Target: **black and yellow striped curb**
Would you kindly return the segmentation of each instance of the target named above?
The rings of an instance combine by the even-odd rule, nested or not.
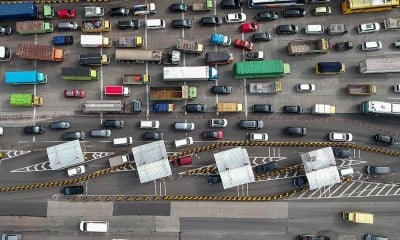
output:
[[[10,4],[21,3],[30,2],[34,2],[37,4],[55,3],[75,3],[84,2],[82,3],[89,2],[107,2],[110,0],[31,0],[33,1],[28,0],[26,1],[0,1],[0,4]]]

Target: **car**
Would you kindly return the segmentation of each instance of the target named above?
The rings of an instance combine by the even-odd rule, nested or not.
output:
[[[23,128],[25,134],[44,134],[45,132],[45,127],[40,125],[36,125],[32,126],[28,126],[24,127],[24,130]]]
[[[243,49],[247,51],[251,51],[254,47],[254,44],[245,40],[240,39],[236,39],[234,42],[234,47],[241,49]]]
[[[69,19],[76,18],[76,11],[73,9],[59,9],[57,12],[57,14],[58,18],[65,19]]]
[[[77,30],[78,28],[78,23],[76,22],[59,22],[57,25],[58,30],[63,31],[73,30]]]
[[[66,129],[70,128],[70,122],[66,121],[58,121],[56,122],[51,122],[50,124],[50,128],[53,129]]]
[[[173,124],[173,128],[176,130],[181,131],[190,131],[195,129],[195,123],[191,122],[176,122]]]
[[[241,120],[239,126],[243,129],[255,129],[253,130],[262,129],[264,126],[264,124],[262,120]]]
[[[250,61],[260,61],[265,59],[265,55],[263,51],[250,51],[245,53],[245,58],[243,59]]]
[[[215,94],[231,94],[232,92],[232,87],[230,86],[214,86],[211,88],[211,92]]]
[[[185,106],[186,112],[197,113],[202,113],[206,112],[207,108],[207,106],[203,104],[186,104],[186,108]]]
[[[338,51],[344,51],[349,50],[353,48],[353,42],[351,41],[348,41],[344,42],[339,42],[335,44],[335,50]]]
[[[65,98],[84,98],[85,96],[85,92],[84,90],[74,89],[65,89],[63,93]]]
[[[4,134],[4,128],[2,127],[0,127],[0,136],[3,136]]]
[[[376,32],[380,30],[380,24],[375,22],[376,23],[367,23],[358,25],[357,29],[358,33],[369,33]]]
[[[109,15],[114,17],[121,16],[125,16],[129,15],[129,11],[130,12],[128,8],[122,7],[114,7],[116,8],[111,8],[109,12]]]
[[[239,28],[240,32],[245,33],[252,32],[256,32],[258,29],[258,24],[257,22],[251,23],[247,22],[249,23],[245,23],[241,24]]]
[[[296,91],[299,92],[311,92],[315,91],[316,88],[315,84],[309,83],[311,84],[307,83],[300,83],[302,84],[297,84],[296,87]]]
[[[226,23],[233,23],[244,22],[246,19],[246,14],[244,13],[231,13],[224,17]]]
[[[298,31],[298,26],[296,25],[278,25],[276,29],[276,33],[279,34],[296,34]]]
[[[312,14],[315,16],[324,16],[331,15],[331,7],[326,6],[322,6],[320,7],[316,7],[312,10]]]
[[[268,134],[266,133],[250,133],[251,134],[248,134],[250,142],[251,141],[268,141]]]
[[[366,166],[365,167],[365,172],[369,174],[386,174],[390,173],[390,167],[386,166],[376,166],[368,165]]]
[[[217,184],[222,182],[220,175],[209,175],[208,178],[208,182],[210,185]]]
[[[62,192],[65,195],[76,195],[83,194],[84,190],[83,186],[79,185],[80,186],[69,186],[63,187]]]
[[[395,137],[387,135],[381,134],[378,134],[374,135],[374,138],[376,142],[381,143],[387,144],[389,145],[393,145],[395,142]]]
[[[142,139],[146,141],[154,141],[163,140],[163,133],[161,132],[146,132],[142,135]]]
[[[71,177],[78,175],[83,174],[86,172],[85,167],[84,165],[81,165],[67,169],[67,174],[70,178]]]
[[[118,28],[122,30],[131,29],[139,29],[141,24],[140,25],[140,20],[134,19],[136,20],[128,20],[118,21]]]
[[[226,127],[228,122],[226,121],[228,120],[224,119],[216,118],[217,119],[213,119],[209,120],[209,126],[214,128],[225,127]]]
[[[307,133],[307,129],[304,127],[286,127],[284,128],[284,132],[286,135],[293,136],[305,136]]]
[[[382,48],[382,44],[381,41],[372,41],[368,42],[363,42],[361,45],[361,49],[364,51],[369,51],[378,50]]]
[[[183,3],[174,3],[176,4],[171,4],[169,9],[171,13],[172,12],[186,12],[187,10],[187,5]]]
[[[349,148],[333,148],[333,153],[336,158],[347,158],[351,156],[351,152]]]
[[[192,26],[192,20],[186,19],[174,19],[176,20],[172,20],[172,27],[175,28],[191,28]]]
[[[396,40],[393,44],[394,47],[399,48],[400,48],[400,40]]]
[[[303,8],[290,8],[283,10],[283,12],[282,13],[284,17],[304,17],[305,15],[305,9]]]
[[[221,8],[224,9],[237,9],[242,8],[243,5],[242,0],[222,0],[221,3]]]
[[[388,240],[388,238],[384,236],[373,235],[371,234],[368,234],[364,235],[364,240]]]
[[[0,26],[0,35],[11,35],[13,32],[13,30],[11,26]]]
[[[352,141],[353,137],[351,133],[337,132],[330,132],[329,135],[329,139],[330,141],[339,142],[347,142]]]
[[[269,33],[267,32],[261,32],[259,33],[254,33],[252,37],[252,39],[254,42],[265,41],[270,41],[272,37],[273,36]]]
[[[112,133],[111,130],[107,129],[94,129],[89,132],[90,136],[96,138],[104,138],[111,137]]]
[[[276,20],[278,19],[278,15],[277,13],[273,11],[268,11],[270,12],[261,12],[256,15],[256,20],[261,21],[271,21]]]
[[[252,111],[255,113],[272,113],[276,112],[276,110],[275,106],[274,106],[270,104],[254,104],[252,108]]]
[[[298,235],[296,238],[296,240],[328,240],[331,239],[327,236],[317,235],[311,235],[305,234],[307,235]]]
[[[64,139],[67,140],[84,140],[85,138],[85,132],[81,131],[76,131],[74,132],[65,132],[63,136]]]
[[[9,233],[6,233],[2,234],[2,240],[22,240],[21,234]]]
[[[298,176],[294,178],[293,179],[293,186],[295,186],[297,188],[302,188],[304,187],[308,184],[308,180],[306,176]]]
[[[124,121],[122,120],[104,120],[103,123],[103,127],[106,128],[123,128],[124,126]]]
[[[283,112],[286,113],[303,113],[303,108],[300,106],[284,106],[283,108]]]
[[[400,84],[395,84],[393,87],[394,92],[396,93],[400,93]]]
[[[223,21],[222,18],[221,18],[217,16],[210,16],[208,17],[202,17],[200,21],[200,24],[203,26],[217,26],[221,25]]]
[[[266,163],[261,165],[257,165],[254,169],[256,174],[261,174],[267,172],[273,171],[277,169],[278,169],[278,165],[277,162],[268,162],[270,163]]]
[[[223,132],[221,131],[204,131],[206,132],[202,132],[201,137],[202,135],[202,139],[207,140],[219,140],[223,139]]]

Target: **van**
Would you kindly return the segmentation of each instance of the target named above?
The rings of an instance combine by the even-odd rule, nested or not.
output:
[[[145,129],[158,129],[160,125],[159,121],[155,120],[148,120],[150,121],[141,120],[140,123],[140,128]]]
[[[80,231],[85,232],[101,232],[105,233],[109,231],[108,230],[109,225],[108,221],[81,221],[80,226]]]
[[[191,145],[193,144],[193,138],[191,137],[185,137],[185,138],[177,140],[174,141],[174,144],[175,148],[179,148]]]
[[[306,25],[305,30],[305,34],[319,35],[324,33],[324,27],[321,25]]]
[[[117,138],[113,139],[113,146],[115,147],[131,145],[133,144],[133,140],[132,137],[125,137],[123,138]]]
[[[192,156],[188,156],[184,157],[177,159],[172,162],[173,166],[178,167],[176,166],[188,165],[192,163]]]
[[[366,166],[365,169],[366,173],[371,174],[385,174],[390,173],[390,168],[386,166]]]
[[[101,129],[97,130],[91,130],[90,132],[90,136],[93,137],[101,137],[105,138],[106,137],[110,137],[111,135],[111,130]]]
[[[233,62],[234,61],[234,57],[232,53],[225,51],[220,51],[218,52],[207,52],[205,55],[207,65],[208,64],[228,64]]]
[[[349,167],[348,168],[340,169],[339,171],[339,175],[341,176],[345,176],[354,174],[354,172],[353,168]]]
[[[316,74],[331,74],[344,73],[346,69],[344,64],[343,64],[340,62],[320,62],[316,64],[316,70],[315,68]]]
[[[150,19],[146,20],[146,25],[147,29],[164,29],[165,27],[165,20],[161,19]]]

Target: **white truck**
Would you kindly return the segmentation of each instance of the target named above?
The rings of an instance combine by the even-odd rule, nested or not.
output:
[[[217,68],[209,66],[189,66],[185,67],[163,67],[163,77],[164,81],[213,81],[217,80],[218,76],[217,72]]]
[[[387,30],[400,30],[400,18],[388,18],[384,20],[382,25],[382,29]]]
[[[160,122],[157,120],[141,120],[140,123],[140,128],[143,129],[158,129],[160,125]]]
[[[100,17],[104,16],[104,9],[103,7],[91,6],[87,6],[89,7],[84,7],[84,16],[87,17]]]
[[[81,35],[81,46],[84,47],[90,47],[95,48],[93,47],[100,48],[107,47],[111,47],[112,43],[110,38],[102,36],[103,35]]]
[[[126,163],[130,161],[130,159],[129,154],[125,154],[127,155],[122,155],[110,158],[109,161],[110,167],[112,168]]]
[[[335,114],[336,108],[335,110],[335,106],[326,104],[314,104],[312,107],[312,114],[324,114],[328,115]]]

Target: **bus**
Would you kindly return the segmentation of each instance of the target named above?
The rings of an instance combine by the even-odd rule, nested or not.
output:
[[[342,10],[343,14],[361,13],[370,12],[374,12],[387,11],[400,7],[400,0],[344,0],[342,3]]]
[[[305,1],[303,0],[248,0],[248,7],[251,8],[262,8],[279,7],[296,6],[300,5],[304,5]]]
[[[361,103],[360,108],[360,112],[364,114],[370,114],[381,115],[379,114],[386,115],[400,115],[400,103],[393,102],[377,101],[365,101]]]

